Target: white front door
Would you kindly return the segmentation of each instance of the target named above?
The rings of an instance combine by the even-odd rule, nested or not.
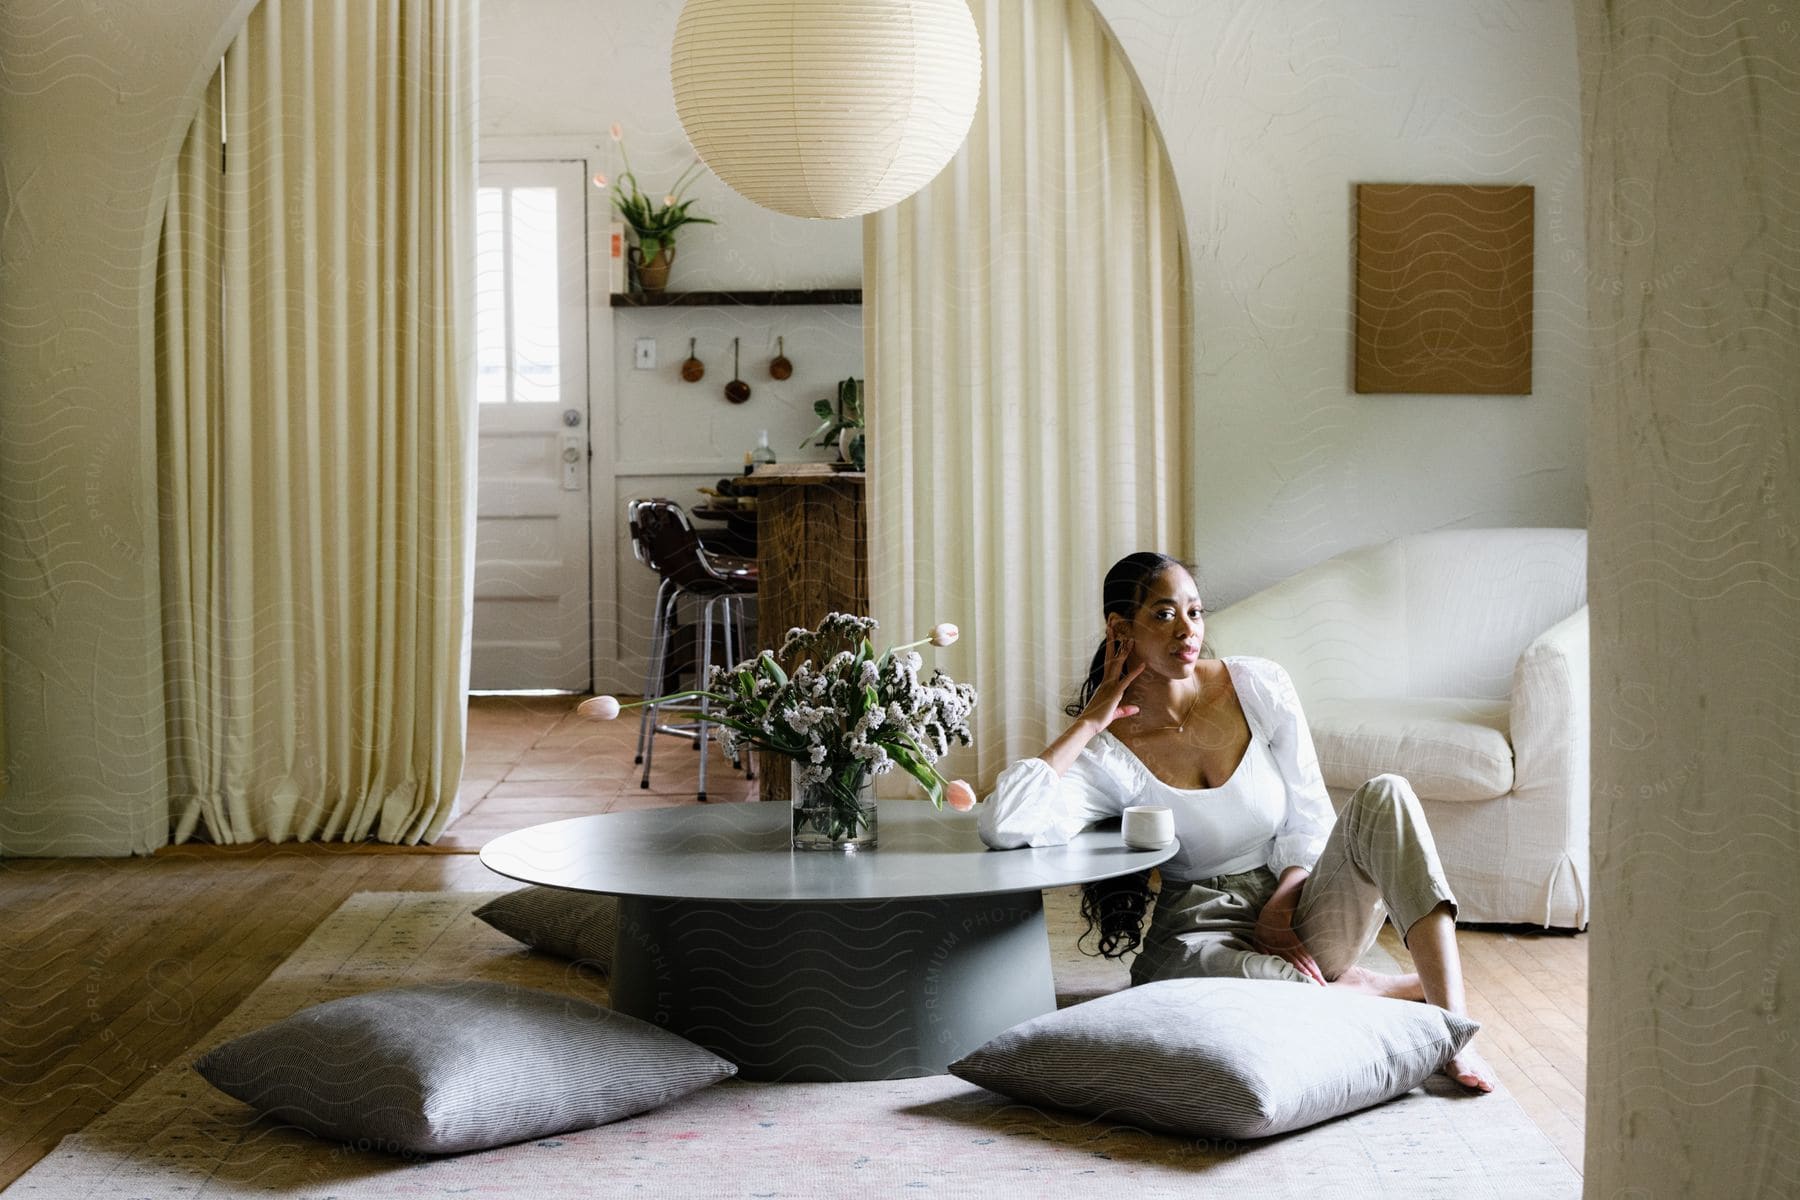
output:
[[[477,538],[471,688],[482,690],[549,689],[586,690],[590,684],[589,619],[589,411],[586,326],[586,164],[577,160],[481,163],[477,211],[477,322],[479,427],[477,482]]]

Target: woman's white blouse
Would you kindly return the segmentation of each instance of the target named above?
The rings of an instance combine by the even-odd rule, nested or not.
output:
[[[1160,868],[1171,881],[1188,882],[1267,866],[1278,875],[1289,866],[1313,867],[1335,820],[1305,717],[1289,676],[1277,663],[1261,658],[1234,656],[1223,659],[1250,727],[1251,742],[1230,780],[1216,788],[1178,789],[1158,780],[1124,744],[1108,732],[1097,734],[1062,778],[1041,758],[1027,758],[1006,767],[980,811],[979,826],[984,843],[996,849],[1062,844],[1086,826],[1138,804],[1165,804],[1173,810],[1180,851]]]

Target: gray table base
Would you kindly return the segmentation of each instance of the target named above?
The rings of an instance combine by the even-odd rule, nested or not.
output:
[[[947,1065],[1012,1025],[1054,1009],[1054,991],[1041,894],[1035,891],[954,898],[823,903],[726,901],[621,896],[611,991],[613,1008],[680,1034],[739,1065],[741,1079],[764,1081],[845,1081],[913,1077],[943,1073]]]

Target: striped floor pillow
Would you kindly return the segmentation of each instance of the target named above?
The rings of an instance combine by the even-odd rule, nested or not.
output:
[[[474,910],[474,915],[502,933],[534,949],[608,972],[611,968],[617,929],[617,900],[613,896],[578,892],[539,886],[529,886],[501,895]]]
[[[1027,1103],[1092,1114],[1113,1121],[1189,1137],[1263,1138],[1304,1127],[1390,1099],[1415,1087],[1443,1066],[1478,1030],[1478,1023],[1431,1005],[1373,997],[1289,982],[1233,979],[1185,979],[1148,983],[1041,1016],[1007,1030],[949,1067],[953,1075]]]
[[[670,1032],[574,997],[507,984],[471,982],[394,988],[323,1003],[208,1051],[194,1065],[211,1084],[268,1116],[325,1137],[395,1153],[445,1154],[475,1150],[587,1128],[648,1111],[737,1073],[735,1065]]]

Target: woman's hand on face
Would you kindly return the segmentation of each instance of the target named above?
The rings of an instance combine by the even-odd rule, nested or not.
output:
[[[1292,927],[1293,908],[1281,905],[1265,905],[1257,920],[1253,936],[1253,945],[1259,952],[1279,957],[1286,961],[1310,981],[1324,986],[1327,982],[1322,971]]]
[[[1116,720],[1134,715],[1139,711],[1138,706],[1122,703],[1125,692],[1145,668],[1145,664],[1140,664],[1128,672],[1124,669],[1134,644],[1131,638],[1110,638],[1100,685],[1081,715],[1081,719],[1091,720],[1104,730]]]

